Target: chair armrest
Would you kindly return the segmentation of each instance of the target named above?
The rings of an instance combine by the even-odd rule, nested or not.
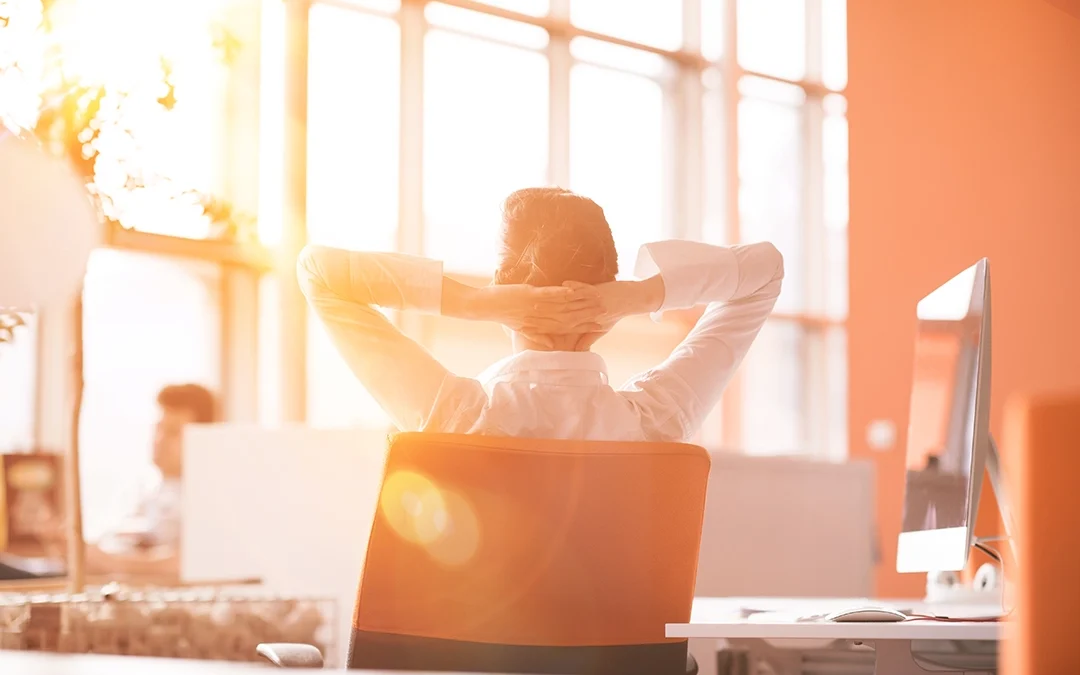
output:
[[[256,646],[256,653],[274,665],[285,668],[322,668],[324,664],[322,656],[318,649],[311,645],[291,643],[263,643]]]

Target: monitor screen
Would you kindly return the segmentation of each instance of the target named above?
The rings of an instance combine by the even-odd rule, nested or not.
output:
[[[977,409],[980,380],[980,354],[983,344],[985,266],[981,263],[966,270],[927,296],[918,304],[914,368],[907,441],[905,498],[901,533],[955,533],[947,539],[955,542],[956,555],[966,560],[967,534],[973,514],[972,472],[981,463],[974,461],[980,436],[977,432]],[[936,548],[945,545],[946,539],[935,537],[924,542]]]

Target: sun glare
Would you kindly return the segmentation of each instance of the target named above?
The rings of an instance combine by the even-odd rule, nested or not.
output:
[[[425,476],[409,471],[397,471],[386,478],[380,497],[379,509],[382,516],[399,537],[424,549],[427,554],[442,565],[453,566],[464,564],[474,556],[479,546],[480,528],[474,510],[465,498],[453,491],[441,489]]]
[[[184,3],[165,3],[142,0],[58,0],[51,11],[53,36],[63,47],[64,58],[63,67],[68,74],[86,82],[104,83],[126,92],[157,76],[161,57],[189,66],[213,60],[213,49],[208,49],[214,38],[209,28],[214,12],[214,3],[209,0],[190,0]]]

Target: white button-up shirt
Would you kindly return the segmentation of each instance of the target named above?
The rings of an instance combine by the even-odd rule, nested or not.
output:
[[[455,376],[420,345],[401,332],[374,307],[440,312],[443,263],[403,254],[354,252],[308,245],[297,262],[300,286],[352,371],[401,430],[586,440],[687,441],[696,435],[773,308],[781,288],[783,265],[781,254],[768,242],[727,248],[678,239],[643,245],[634,271],[640,278],[661,274],[666,294],[660,311],[708,306],[690,333],[663,362],[614,389],[608,381],[604,358],[592,352],[523,351],[494,364],[478,379]]]

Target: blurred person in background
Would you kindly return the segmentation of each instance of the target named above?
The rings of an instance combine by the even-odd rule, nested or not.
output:
[[[184,427],[190,424],[205,424],[217,421],[217,403],[212,392],[197,383],[165,386],[158,394],[159,418],[155,427],[153,442],[153,460],[156,470],[148,477],[134,511],[118,529],[104,537],[99,545],[87,545],[85,561],[87,574],[178,577],[181,517],[182,437]]]
[[[212,423],[218,419],[215,397],[211,391],[197,383],[165,386],[158,394],[159,418],[155,427],[153,442],[153,461],[156,470],[148,477],[134,510],[120,526],[102,538],[100,544],[87,544],[85,551],[85,570],[88,575],[116,575],[120,577],[151,577],[165,581],[179,578],[180,525],[181,516],[182,436],[184,427],[190,424]],[[66,556],[66,531],[62,523],[55,523],[48,527],[43,537],[52,556],[61,559]],[[10,566],[0,569],[0,580],[47,576]]]
[[[559,187],[517,190],[504,201],[501,237],[501,259],[491,284],[473,288],[445,276],[441,262],[401,254],[360,252],[308,245],[297,262],[300,287],[352,371],[401,430],[567,439],[646,441],[689,441],[695,436],[771,312],[782,287],[783,261],[777,249],[767,242],[726,248],[692,241],[663,241],[642,246],[635,267],[637,281],[617,281],[618,263],[612,231],[602,208],[590,199]],[[503,324],[508,329],[514,353],[475,379],[456,376],[390,322],[375,307],[418,311]],[[692,330],[665,361],[616,389],[609,384],[604,360],[590,348],[623,317],[691,308],[708,305]]]

